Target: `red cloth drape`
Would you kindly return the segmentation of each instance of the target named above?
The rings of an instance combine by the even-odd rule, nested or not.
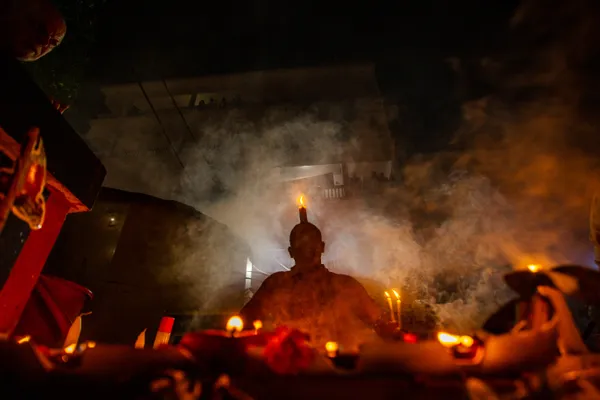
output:
[[[61,347],[72,324],[76,317],[79,316],[87,300],[92,298],[91,291],[75,283],[59,278],[41,275],[24,310],[20,320],[14,332],[15,336],[30,335],[35,342],[49,347]]]

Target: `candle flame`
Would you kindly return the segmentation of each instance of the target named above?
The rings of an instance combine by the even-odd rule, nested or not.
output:
[[[27,336],[25,336],[17,340],[18,345],[19,344],[23,344],[29,342],[31,338],[28,334]]]
[[[74,353],[76,348],[76,344],[72,344],[64,348],[64,352],[68,354],[72,354]]]
[[[87,344],[87,348],[92,349],[96,347],[96,342],[92,341],[88,341]]]
[[[243,330],[244,324],[242,319],[238,316],[232,316],[228,321],[226,325],[226,330],[229,332],[239,332]]]
[[[400,298],[400,296],[398,292],[394,289],[392,289],[392,291],[394,294],[397,300],[401,299]]]
[[[253,322],[253,326],[255,330],[258,330],[262,328],[263,326],[262,321],[258,320],[256,320]]]
[[[464,347],[469,347],[473,346],[474,342],[474,340],[472,337],[468,336],[461,336],[460,341],[461,345],[466,346]]]
[[[527,266],[527,267],[530,272],[534,273],[538,272],[541,268],[540,265],[532,264],[531,264]]]
[[[437,336],[438,340],[442,346],[447,347],[452,347],[460,344],[466,347],[471,347],[474,343],[474,339],[469,336],[459,336],[451,334],[444,332],[439,332]]]
[[[337,352],[339,347],[337,342],[330,341],[325,344],[325,348],[328,353],[333,353]]]
[[[386,291],[384,293],[386,298],[389,299],[391,298],[390,294]]]
[[[306,206],[304,200],[304,195],[300,195],[300,197],[299,197],[297,202],[300,209],[301,208],[306,208]]]

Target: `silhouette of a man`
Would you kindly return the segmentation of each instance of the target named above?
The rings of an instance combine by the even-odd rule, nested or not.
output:
[[[382,310],[368,294],[362,285],[352,277],[331,272],[322,264],[321,259],[325,246],[319,229],[311,223],[303,222],[291,229],[289,254],[295,261],[295,265],[289,272],[277,272],[267,278],[253,297],[241,311],[241,316],[248,322],[259,319],[263,322],[265,327],[282,325],[302,330],[311,336],[311,341],[314,346],[322,346],[328,341],[337,341],[345,350],[357,350],[360,344],[377,337],[373,329],[382,314]]]

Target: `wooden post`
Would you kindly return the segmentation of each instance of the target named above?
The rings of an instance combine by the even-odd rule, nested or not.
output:
[[[0,292],[0,333],[11,335],[17,325],[28,300],[62,227],[66,217],[70,210],[70,204],[60,192],[52,190],[46,204],[46,215],[43,227],[39,230],[31,231],[28,238],[24,244],[4,286]]]

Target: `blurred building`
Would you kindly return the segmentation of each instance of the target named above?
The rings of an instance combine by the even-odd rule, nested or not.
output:
[[[91,121],[89,130],[81,133],[85,140],[101,159],[108,171],[105,184],[110,187],[169,198],[176,189],[186,163],[185,151],[201,140],[205,129],[225,119],[242,118],[249,123],[258,124],[275,114],[281,122],[308,111],[320,120],[340,123],[346,139],[328,160],[333,167],[318,167],[308,175],[328,168],[329,184],[325,189],[342,189],[349,178],[360,179],[370,178],[374,175],[390,177],[395,150],[388,126],[386,113],[372,64],[359,64],[308,68],[284,69],[132,83],[101,86],[105,106]],[[303,155],[288,160],[289,166],[315,166],[314,162]],[[344,192],[327,190],[322,195],[337,197]],[[297,174],[288,169],[283,175]]]

